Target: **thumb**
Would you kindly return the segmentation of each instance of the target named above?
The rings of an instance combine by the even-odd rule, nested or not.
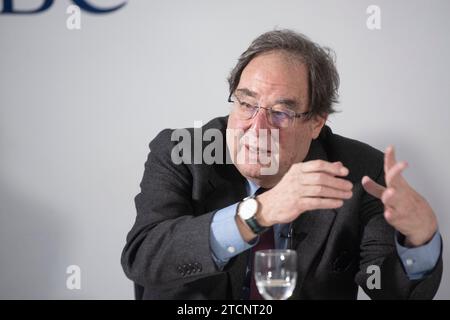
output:
[[[365,175],[362,179],[362,185],[365,191],[375,197],[379,199],[381,199],[381,197],[383,193],[386,188],[372,180],[370,177],[366,176]]]

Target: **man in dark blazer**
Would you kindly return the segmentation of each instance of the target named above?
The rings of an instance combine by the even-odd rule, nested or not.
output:
[[[136,285],[138,299],[252,299],[259,296],[251,286],[252,261],[255,249],[266,240],[274,248],[296,250],[298,257],[297,283],[291,299],[357,299],[358,284],[373,299],[432,299],[438,289],[442,273],[442,243],[435,214],[425,199],[416,192],[400,174],[408,164],[396,161],[393,148],[389,147],[384,154],[366,144],[334,134],[325,123],[336,101],[339,78],[329,52],[302,35],[288,30],[267,32],[257,38],[241,56],[229,78],[232,109],[229,116],[214,119],[199,129],[186,129],[188,148],[180,148],[177,130],[163,130],[151,143],[140,192],[136,198],[137,217],[122,254],[122,265],[126,274]],[[214,142],[221,146],[214,151],[215,161],[198,161],[198,146],[203,157],[208,149],[209,141],[193,141],[207,132],[218,133]],[[379,283],[373,283],[371,277],[378,271]],[[268,137],[269,143],[260,143]]]

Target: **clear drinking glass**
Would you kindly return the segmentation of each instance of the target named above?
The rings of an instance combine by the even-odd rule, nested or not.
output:
[[[269,300],[285,300],[291,296],[296,286],[297,274],[297,253],[293,250],[264,250],[255,252],[254,271],[255,280],[259,292],[264,299]]]

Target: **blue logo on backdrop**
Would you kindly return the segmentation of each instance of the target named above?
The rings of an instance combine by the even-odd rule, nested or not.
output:
[[[44,0],[41,6],[37,8],[28,10],[15,10],[13,4],[14,0],[3,0],[3,9],[0,13],[3,14],[33,14],[42,12],[50,8],[53,3],[53,0]],[[82,10],[97,14],[109,13],[117,10],[123,7],[126,3],[126,1],[118,5],[112,7],[106,8],[100,8],[90,4],[88,0],[71,0],[76,5]]]

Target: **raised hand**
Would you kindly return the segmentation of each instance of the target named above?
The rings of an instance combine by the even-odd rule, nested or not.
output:
[[[408,165],[406,161],[397,162],[394,148],[390,146],[385,150],[384,167],[386,187],[380,185],[367,176],[362,177],[362,184],[364,189],[370,194],[377,198],[381,199],[385,207],[384,216],[387,222],[406,237],[405,242],[406,246],[414,247],[422,245],[429,241],[433,236],[437,229],[437,219],[432,209],[424,197],[415,191],[402,176],[402,171],[406,169]]]

